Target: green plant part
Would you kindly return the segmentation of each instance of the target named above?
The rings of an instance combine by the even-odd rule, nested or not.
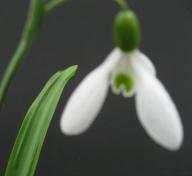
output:
[[[127,10],[128,9],[128,5],[125,0],[115,0],[115,1],[122,9]]]
[[[140,31],[140,26],[137,17],[133,11],[129,10],[121,10],[117,15],[114,22],[113,30],[113,34],[115,45],[125,52],[130,52],[137,48],[139,48],[141,36]]]
[[[126,94],[128,94],[132,91],[134,87],[134,83],[130,76],[127,75],[122,73],[118,73],[120,74],[115,75],[112,81],[113,81],[113,87],[115,91],[115,92],[119,93],[122,92]]]
[[[37,164],[43,143],[50,124],[53,116],[64,88],[67,83],[76,72],[77,66],[72,66],[67,69],[63,71],[60,71],[53,75],[35,100],[29,109],[24,119],[17,137],[9,159],[5,174],[5,176],[33,176],[35,172]]]
[[[30,48],[33,42],[36,38],[41,26],[45,16],[51,12],[57,7],[62,4],[65,0],[52,0],[48,2],[46,2],[43,0],[31,0],[30,3],[29,13],[26,22],[21,38],[21,39],[16,50],[7,67],[0,83],[0,109],[1,109],[7,93],[8,89],[13,78],[21,62]]]

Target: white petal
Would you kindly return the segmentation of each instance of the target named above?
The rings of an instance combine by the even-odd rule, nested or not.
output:
[[[142,64],[143,68],[144,66],[146,70],[147,69],[151,74],[156,75],[156,70],[154,65],[150,59],[144,54],[138,50],[137,50],[134,52],[133,53],[131,56],[133,60],[134,59],[141,64]]]
[[[135,65],[137,73],[137,85],[136,102],[136,106],[139,119],[144,128],[151,138],[155,140],[159,144],[170,150],[178,150],[183,142],[183,130],[178,111],[170,96],[160,81],[143,67],[139,65]]]
[[[114,68],[118,62],[121,58],[123,54],[121,50],[117,48],[113,49],[112,51],[107,57],[104,61],[101,66],[105,67],[105,69],[107,72],[111,72]]]
[[[62,130],[64,134],[69,135],[76,135],[81,133],[85,131],[92,123],[102,107],[107,95],[109,84],[109,76],[112,68],[119,55],[119,51],[115,50],[114,50],[102,65],[98,67],[86,76],[72,94],[63,112],[60,125]]]

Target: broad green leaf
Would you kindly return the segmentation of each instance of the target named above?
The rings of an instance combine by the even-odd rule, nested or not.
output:
[[[54,113],[65,85],[68,81],[76,72],[77,66],[72,66],[64,71],[60,71],[53,75],[44,87],[29,109],[25,117],[17,137],[9,159],[6,171],[4,176],[32,176],[34,175],[37,164],[43,143],[49,126]]]

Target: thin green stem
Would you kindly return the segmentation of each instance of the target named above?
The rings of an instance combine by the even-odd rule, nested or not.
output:
[[[127,10],[128,9],[128,5],[126,1],[127,0],[115,0],[115,1],[123,10]]]
[[[0,108],[2,107],[4,100],[10,84],[17,69],[20,63],[24,57],[29,48],[32,43],[33,40],[36,36],[38,29],[39,29],[40,21],[42,21],[42,8],[43,6],[42,1],[38,0],[31,0],[30,8],[28,18],[27,18],[25,27],[19,44],[17,49],[16,49],[15,53],[11,59],[11,60],[6,69],[4,75],[0,84]]]
[[[15,53],[15,54],[11,60],[5,72],[0,85],[0,108],[2,108],[2,106],[10,84],[16,71],[19,64],[27,51],[28,47],[29,48],[27,44],[26,43],[26,42],[21,41],[23,42],[20,42],[19,46],[16,52]]]
[[[65,2],[65,0],[52,0],[52,1],[46,4],[44,10],[45,10],[45,14],[48,14],[54,10],[59,6]]]
[[[1,109],[3,104],[9,87],[12,80],[18,67],[32,44],[38,33],[44,17],[47,13],[51,11],[61,4],[64,0],[53,0],[47,4],[43,1],[45,0],[31,0],[30,5],[29,13],[27,18],[25,27],[24,28],[20,42],[10,62],[7,67],[0,83],[0,111]]]

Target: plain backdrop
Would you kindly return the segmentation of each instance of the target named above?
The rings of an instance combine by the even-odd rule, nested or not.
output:
[[[41,154],[36,174],[38,176],[115,176],[119,175],[136,176],[192,176],[192,0],[129,0],[129,5],[137,14],[140,20],[142,28],[142,43],[141,50],[149,56],[156,66],[158,75],[171,94],[180,112],[185,131],[185,141],[180,151],[176,152],[171,152],[162,148],[155,143],[148,137],[138,121],[135,110],[134,98],[126,99],[121,96],[114,96],[110,90],[105,104],[100,114],[90,129],[85,133],[79,136],[71,137],[64,136],[60,131],[59,126],[60,116],[67,99],[72,91],[79,82],[86,74],[103,61],[103,60],[114,47],[112,37],[112,25],[115,15],[119,9],[117,5],[111,0],[68,0],[67,3],[60,7],[46,18],[39,35],[26,57],[20,66],[9,90],[4,108],[0,115],[0,174],[2,176],[13,144],[21,123],[28,108],[41,89],[50,76],[58,70],[63,69],[73,64],[79,64],[79,71],[66,87],[48,132]],[[29,0],[18,0],[14,1],[0,0],[0,75],[1,77],[10,59],[14,52],[20,38],[22,29],[25,21],[29,3]]]

